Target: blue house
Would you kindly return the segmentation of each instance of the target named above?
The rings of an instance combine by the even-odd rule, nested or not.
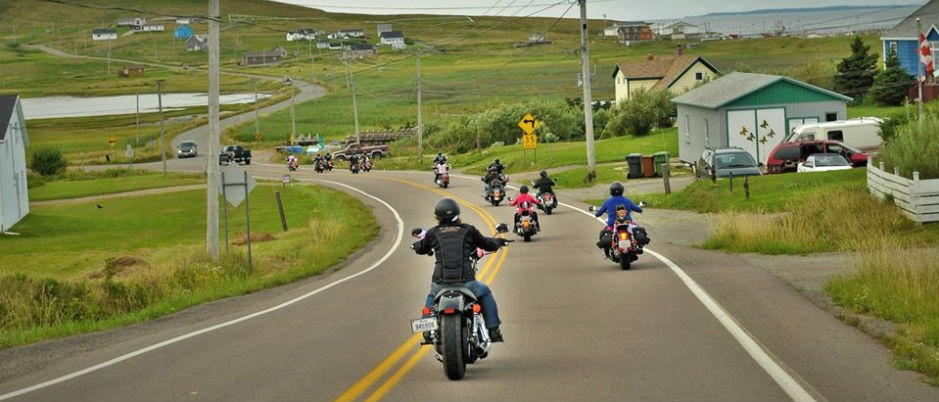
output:
[[[178,39],[187,39],[193,35],[193,30],[188,24],[182,24],[177,26],[176,31],[175,29],[174,37]]]
[[[881,52],[882,56],[882,65],[885,65],[887,57],[892,51],[896,53],[903,67],[911,76],[916,77],[918,68],[922,69],[922,65],[919,61],[919,31],[925,35],[930,47],[934,68],[939,69],[939,32],[937,28],[937,16],[939,16],[939,0],[931,0],[921,7],[894,27],[886,32],[881,36],[882,46]],[[921,69],[920,74],[925,74]]]

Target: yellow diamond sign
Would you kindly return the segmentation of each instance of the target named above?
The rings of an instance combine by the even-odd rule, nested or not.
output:
[[[526,134],[530,134],[534,133],[537,128],[541,125],[541,121],[536,120],[531,114],[526,114],[524,118],[517,124]]]

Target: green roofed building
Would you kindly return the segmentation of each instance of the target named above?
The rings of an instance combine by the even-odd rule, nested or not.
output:
[[[787,77],[772,75],[733,72],[676,97],[671,100],[677,105],[677,118],[680,160],[690,163],[696,162],[704,150],[731,147],[740,147],[750,152],[757,161],[765,163],[768,154],[786,135],[792,128],[801,124],[846,119],[846,105],[852,98]]]

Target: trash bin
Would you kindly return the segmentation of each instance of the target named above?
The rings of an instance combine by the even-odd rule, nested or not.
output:
[[[642,176],[641,169],[641,163],[642,155],[639,153],[629,153],[626,157],[628,164],[628,179],[640,178]]]
[[[653,177],[655,173],[653,155],[642,155],[642,177]]]
[[[669,159],[669,155],[667,151],[661,151],[653,154],[653,158],[654,166],[655,176],[662,177],[664,173],[662,170],[662,165],[668,163]]]

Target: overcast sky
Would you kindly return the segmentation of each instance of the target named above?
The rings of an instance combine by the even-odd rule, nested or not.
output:
[[[404,1],[372,0],[274,0],[279,2],[321,9],[330,12],[361,14],[446,14],[451,15],[530,16],[579,18],[580,12],[576,0],[463,0],[452,1],[438,0],[408,0]],[[718,12],[752,11],[756,9],[805,8],[836,6],[890,5],[924,5],[926,0],[780,0],[774,3],[745,0],[587,0],[588,17],[592,19],[629,20],[673,19]]]

